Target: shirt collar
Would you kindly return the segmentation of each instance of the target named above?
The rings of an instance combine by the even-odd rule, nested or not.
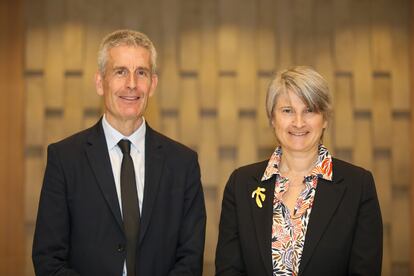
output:
[[[110,125],[106,118],[104,113],[102,120],[102,125],[107,143],[108,149],[109,151],[113,149],[118,143],[122,139],[127,139],[131,141],[131,143],[138,151],[143,153],[145,148],[146,121],[143,116],[143,121],[140,127],[136,130],[129,136],[125,136],[118,131]]]
[[[317,161],[315,166],[310,174],[330,181],[332,180],[332,157],[327,149],[324,145],[320,144],[318,147],[318,156]],[[281,175],[278,169],[282,154],[282,150],[280,146],[278,146],[273,153],[269,160],[268,164],[264,173],[261,179],[263,181],[270,179],[274,174]]]

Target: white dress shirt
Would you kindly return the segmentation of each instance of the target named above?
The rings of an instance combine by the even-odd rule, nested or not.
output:
[[[142,214],[142,205],[144,194],[145,160],[145,139],[146,127],[145,118],[139,128],[129,136],[125,136],[111,126],[104,115],[102,120],[102,124],[108,148],[109,155],[116,188],[120,210],[122,215],[122,203],[120,181],[120,172],[123,155],[121,150],[117,144],[122,139],[128,139],[131,143],[130,154],[134,164],[135,173],[140,213]],[[124,263],[123,275],[126,276],[126,264]]]

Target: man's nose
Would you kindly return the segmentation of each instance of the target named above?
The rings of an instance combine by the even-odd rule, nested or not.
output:
[[[137,85],[137,78],[135,74],[129,74],[126,81],[127,81],[127,87],[130,89],[135,89]]]

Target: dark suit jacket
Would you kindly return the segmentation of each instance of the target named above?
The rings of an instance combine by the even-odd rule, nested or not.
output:
[[[36,275],[79,275],[95,276],[112,275],[121,276],[126,255],[125,249],[126,239],[106,142],[100,120],[95,126],[49,146],[47,163],[40,200],[33,247],[33,259]],[[202,271],[206,216],[198,162],[196,153],[182,145],[163,136],[147,126],[145,150],[145,187],[137,254],[137,274],[141,276],[170,275],[201,275]]]
[[[381,274],[382,250],[382,221],[373,178],[370,172],[340,160],[333,159],[333,182],[319,179],[305,239],[305,243],[299,269],[299,276],[310,276],[321,275],[325,276],[358,275],[374,276]],[[216,275],[248,275],[253,276],[272,275],[271,239],[272,225],[272,210],[275,185],[275,176],[264,182],[260,182],[268,161],[265,161],[237,169],[231,176],[225,189],[223,200],[218,243],[216,254]],[[264,187],[266,198],[263,204],[263,208],[259,208],[252,197],[252,192],[258,187]]]

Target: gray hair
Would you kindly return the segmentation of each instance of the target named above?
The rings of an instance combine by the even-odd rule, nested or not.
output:
[[[306,66],[296,66],[284,70],[278,71],[269,86],[266,97],[266,109],[268,118],[270,123],[272,122],[274,109],[278,96],[289,91],[294,93],[311,109],[321,113],[325,120],[329,120],[331,116],[332,112],[331,98],[327,82],[320,74],[310,67]]]
[[[117,30],[107,35],[102,41],[99,48],[98,55],[98,69],[101,74],[104,75],[106,70],[106,66],[108,58],[108,54],[109,50],[115,47],[120,46],[126,46],[141,47],[147,49],[150,53],[150,68],[152,73],[156,73],[156,65],[157,53],[155,48],[151,40],[143,33],[131,30]]]

